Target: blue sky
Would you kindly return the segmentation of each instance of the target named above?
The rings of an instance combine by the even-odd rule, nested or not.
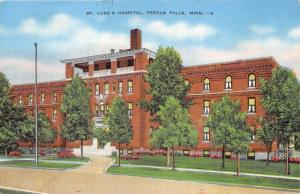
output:
[[[273,56],[280,64],[292,68],[300,78],[300,0],[208,0],[191,0],[187,1],[179,0],[144,1],[140,0],[83,1],[13,1],[0,0],[0,70],[6,74],[12,84],[28,82],[33,82],[34,47],[33,43],[38,41],[39,67],[39,81],[64,79],[64,64],[59,63],[61,59],[106,53],[112,48],[124,49],[129,47],[129,30],[133,28],[140,28],[143,32],[143,47],[155,50],[161,45],[175,47],[181,54],[185,65],[193,65],[255,57]],[[96,13],[105,11],[141,11],[142,15],[100,15]],[[150,15],[147,11],[166,11],[167,15]],[[190,15],[190,11],[206,12],[204,15]],[[169,11],[185,12],[185,15],[177,15],[169,14]],[[92,11],[92,16],[86,13]]]

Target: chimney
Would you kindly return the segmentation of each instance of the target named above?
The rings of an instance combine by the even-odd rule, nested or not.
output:
[[[137,29],[132,29],[130,32],[130,49],[137,49],[142,48],[142,34],[141,30]]]

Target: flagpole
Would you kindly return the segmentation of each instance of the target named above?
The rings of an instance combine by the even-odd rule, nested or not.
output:
[[[37,139],[38,135],[37,133],[38,129],[38,125],[37,121],[38,117],[37,104],[37,45],[39,44],[35,43],[34,42],[35,50],[35,163],[37,166],[38,162],[38,141]]]

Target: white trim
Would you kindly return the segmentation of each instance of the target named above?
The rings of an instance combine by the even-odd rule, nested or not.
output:
[[[254,90],[249,90],[235,91],[229,90],[221,92],[216,92],[212,93],[208,92],[210,93],[204,92],[206,93],[193,94],[189,94],[186,96],[197,96],[212,95],[222,94],[233,93],[237,93],[252,92],[256,92],[260,91],[257,89],[252,89]]]

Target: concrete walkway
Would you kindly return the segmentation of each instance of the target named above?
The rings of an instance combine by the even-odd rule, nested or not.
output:
[[[3,167],[0,166],[0,187],[16,188],[40,192],[58,194],[71,194],[73,193],[88,194],[164,194],[168,193],[173,194],[243,194],[282,194],[295,193],[295,192],[272,189],[223,185],[218,184],[200,183],[188,181],[180,181],[161,179],[142,177],[137,177],[122,175],[110,175],[104,173],[104,169],[111,164],[111,159],[100,157],[99,158],[95,158],[87,165],[77,169],[65,171],[57,170],[31,169],[26,169]]]
[[[234,175],[237,173],[235,172],[226,171],[212,170],[199,169],[183,168],[175,168],[175,170],[180,171],[186,172],[205,173],[210,173],[227,174]],[[294,180],[298,180],[300,181],[300,177],[281,176],[277,175],[258,174],[252,173],[240,173],[241,176],[248,176],[257,177],[274,178],[283,179]],[[121,166],[128,167],[144,168],[161,169],[171,170],[173,168],[169,167],[158,166],[142,165],[137,165],[125,164],[121,164]],[[300,184],[300,182],[298,183]]]

